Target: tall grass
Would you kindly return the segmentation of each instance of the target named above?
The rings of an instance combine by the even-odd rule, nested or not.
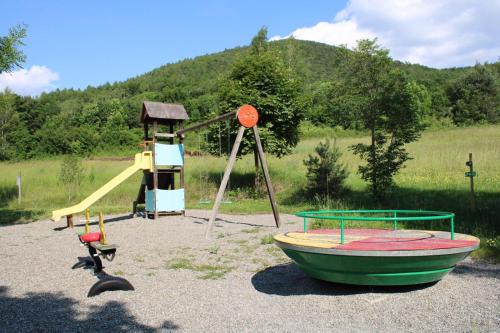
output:
[[[279,159],[268,156],[268,160],[271,176],[281,211],[290,212],[305,209],[329,208],[334,209],[376,208],[397,209],[421,209],[451,211],[457,213],[457,230],[483,235],[499,235],[500,193],[500,126],[486,126],[435,130],[425,132],[420,140],[407,146],[413,159],[395,178],[397,186],[384,202],[374,202],[367,191],[367,187],[356,172],[361,161],[347,147],[359,142],[368,142],[368,138],[354,133],[354,137],[345,137],[321,128],[314,138],[314,127],[308,126],[306,135],[291,155]],[[53,209],[61,208],[81,200],[131,164],[133,160],[109,160],[102,157],[84,160],[85,177],[77,197],[70,204],[58,179],[61,158],[27,161],[12,163],[0,163],[0,223],[23,221],[48,217]],[[348,167],[350,174],[347,180],[348,191],[344,197],[326,202],[310,198],[302,191],[306,184],[304,160],[313,150],[320,140],[337,135],[337,144],[343,152],[342,160]],[[188,208],[211,208],[210,204],[199,203],[200,199],[213,199],[226,164],[226,159],[209,156],[186,157],[186,172],[186,202]],[[228,196],[232,203],[222,206],[222,211],[238,213],[270,212],[269,202],[265,196],[254,195],[253,186],[253,156],[247,156],[237,161],[231,179],[231,189]],[[141,174],[137,173],[124,182],[92,207],[94,212],[116,213],[129,212],[139,189]],[[468,210],[469,179],[464,177],[465,165],[469,152],[473,153],[475,169],[479,175],[476,179],[477,209],[475,213]],[[17,201],[15,183],[17,173],[22,173],[23,187],[23,197],[20,205]],[[186,149],[192,151],[197,150],[197,140],[189,140]]]

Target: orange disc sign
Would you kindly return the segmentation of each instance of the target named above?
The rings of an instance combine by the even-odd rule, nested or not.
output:
[[[250,128],[256,125],[258,121],[258,113],[256,109],[252,106],[247,104],[242,106],[238,109],[237,116],[237,117],[241,125],[247,128]]]

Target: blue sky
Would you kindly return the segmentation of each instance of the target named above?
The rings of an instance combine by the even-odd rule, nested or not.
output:
[[[8,87],[19,93],[35,95],[56,88],[78,88],[123,80],[143,73],[170,62],[248,44],[260,27],[266,25],[273,40],[292,36],[296,38],[314,40],[334,45],[341,44],[354,45],[357,39],[378,37],[381,43],[391,50],[391,55],[397,59],[437,67],[473,65],[477,61],[496,61],[500,55],[500,32],[496,21],[500,15],[500,1],[481,2],[456,0],[450,3],[446,0],[425,1],[419,0],[399,1],[395,0],[311,1],[153,1],[29,1],[17,0],[2,4],[0,15],[0,35],[5,35],[10,27],[20,23],[28,24],[28,36],[24,50],[28,59],[23,69],[10,74],[0,73],[0,89]]]

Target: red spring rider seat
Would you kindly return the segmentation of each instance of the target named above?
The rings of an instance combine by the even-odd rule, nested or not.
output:
[[[101,233],[99,232],[90,232],[92,233],[88,233],[84,234],[80,237],[81,241],[85,243],[96,242],[100,241],[101,237]]]

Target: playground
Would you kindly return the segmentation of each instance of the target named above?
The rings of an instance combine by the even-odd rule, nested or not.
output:
[[[108,274],[126,277],[135,286],[135,291],[111,291],[89,298],[85,297],[89,288],[97,279],[91,274],[71,267],[79,257],[88,257],[84,248],[78,245],[74,229],[58,229],[62,224],[46,220],[35,223],[2,227],[0,238],[2,288],[0,292],[1,331],[36,330],[54,331],[151,332],[159,331],[200,332],[241,331],[330,331],[336,327],[348,331],[486,331],[496,331],[500,326],[498,314],[500,266],[475,263],[469,259],[457,265],[456,269],[434,285],[422,287],[384,287],[348,286],[311,279],[291,262],[271,241],[269,235],[277,233],[272,214],[252,215],[235,215],[219,214],[213,230],[213,241],[205,240],[205,232],[211,211],[187,210],[185,216],[165,217],[150,221],[125,215],[105,216],[108,239],[120,245],[117,257],[110,263],[103,261]],[[303,219],[281,213],[282,226],[280,232],[301,230]],[[83,222],[75,218],[75,229],[83,229]],[[92,230],[99,228],[93,223]]]
[[[9,18],[0,22],[0,235],[0,332],[500,332],[500,63],[492,21],[500,6],[398,3],[376,4],[360,0],[280,6],[270,2],[245,4],[179,3],[78,5],[9,3]],[[252,30],[257,32],[246,44]]]
[[[144,102],[140,117],[144,127],[143,151],[135,154],[131,164],[77,203],[52,211],[51,221],[39,221],[35,224],[5,226],[0,237],[1,265],[8,268],[1,273],[0,305],[8,331],[24,329],[116,331],[118,326],[122,331],[242,331],[322,331],[342,327],[350,331],[382,330],[387,331],[494,330],[500,327],[500,319],[497,315],[499,265],[476,262],[465,258],[480,245],[480,238],[455,231],[455,214],[451,212],[395,209],[375,210],[318,210],[289,214],[280,213],[258,129],[258,111],[248,105],[185,128],[183,123],[188,117],[183,105]],[[212,210],[186,210],[185,178],[185,134],[221,122],[232,121],[238,128],[232,147],[228,144],[228,158],[215,197],[199,200]],[[261,168],[268,214],[229,215],[220,213],[223,204],[230,204],[230,179],[244,135],[255,145],[255,167]],[[142,174],[135,200],[130,203],[130,214],[111,215],[95,210],[94,205],[114,189],[137,173]]]

